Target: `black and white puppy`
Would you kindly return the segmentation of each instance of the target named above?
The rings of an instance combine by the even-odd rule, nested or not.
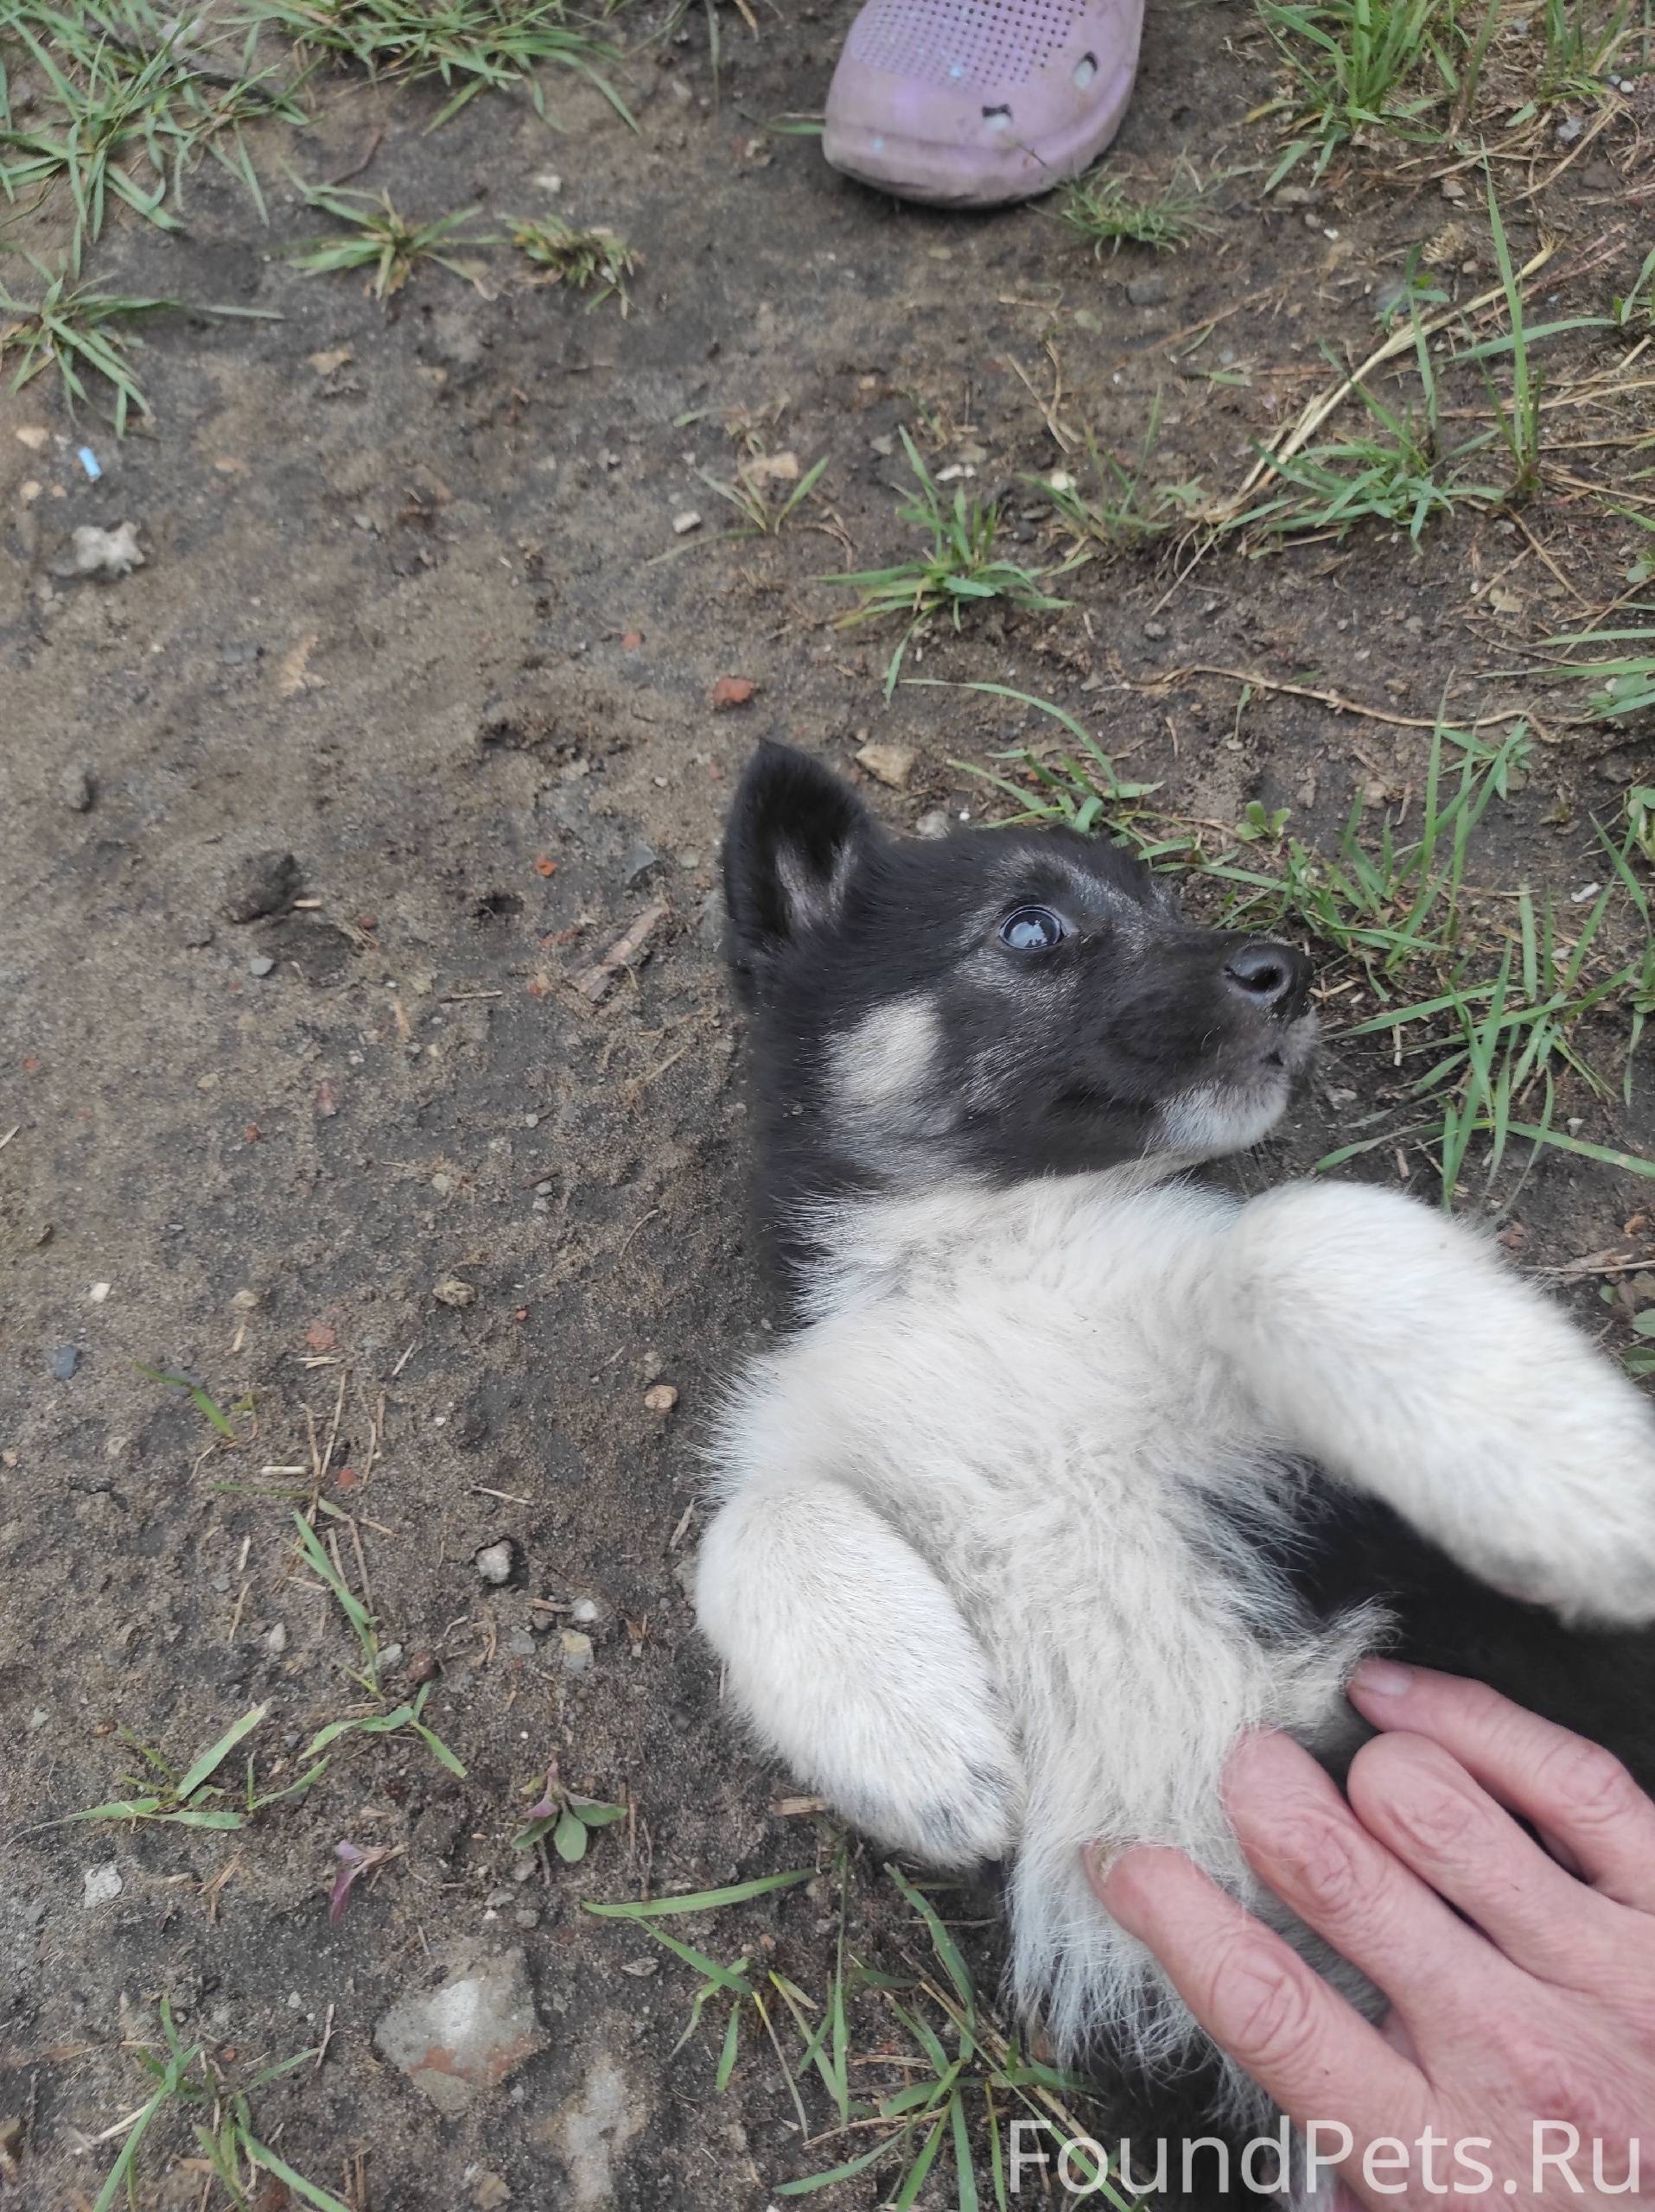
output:
[[[1283,1728],[1337,1768],[1360,1736],[1342,1689],[1359,1656],[1382,1644],[1484,1676],[1618,1746],[1646,1778],[1655,1775],[1655,1640],[1629,1631],[1655,1618],[1655,1411],[1480,1238],[1403,1195],[1346,1182],[1296,1183],[1244,1204],[1187,1179],[1194,1164],[1254,1144],[1276,1123],[1314,1046],[1307,961],[1289,946],[1184,924],[1161,881],[1104,839],[1002,830],[916,842],[884,835],[846,785],[800,753],[764,747],[736,795],[724,850],[732,958],[749,1020],[761,1223],[799,1324],[738,1386],[717,1441],[721,1503],[700,1554],[697,1604],[735,1700],[765,1745],[878,1843],[943,1868],[1009,1859],[1014,1995],[1068,2060],[1108,2052],[1143,2081],[1200,2082],[1199,2103],[1244,2132],[1264,2117],[1255,2092],[1214,2056],[1150,1958],[1101,1912],[1083,1878],[1082,1845],[1172,1844],[1281,1926],[1226,1824],[1219,1789],[1225,1758],[1245,1729]],[[1305,1953],[1371,2010],[1378,1998],[1298,1927]]]

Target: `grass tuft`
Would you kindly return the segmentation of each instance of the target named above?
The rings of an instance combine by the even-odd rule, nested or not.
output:
[[[1544,639],[1545,648],[1569,655],[1547,672],[1548,680],[1590,687],[1588,706],[1592,719],[1615,723],[1655,710],[1655,629],[1634,627],[1621,629],[1597,629]],[[1603,647],[1622,648],[1605,654]],[[1655,862],[1655,851],[1647,855]]]
[[[899,435],[918,489],[898,507],[899,517],[923,532],[928,543],[919,556],[888,569],[836,574],[824,580],[859,592],[859,604],[841,620],[841,627],[893,618],[905,620],[905,627],[885,671],[885,696],[893,694],[908,648],[938,615],[945,613],[958,631],[967,607],[995,600],[1037,611],[1060,611],[1069,603],[1042,592],[1040,575],[996,556],[999,516],[996,505],[968,499],[963,488],[956,489],[951,504],[936,483],[905,427]]]
[[[319,2059],[316,2046],[258,2070],[241,2083],[226,2075],[203,2044],[185,2044],[180,2038],[167,1998],[159,2005],[162,2044],[140,2050],[137,2056],[156,2086],[143,2106],[103,2136],[124,2134],[122,2147],[92,2205],[92,2212],[113,2212],[118,2202],[136,2203],[140,2150],[153,2127],[175,2113],[201,2113],[206,2124],[194,2126],[207,2177],[200,2201],[205,2205],[216,2189],[231,2207],[245,2208],[257,2197],[263,2202],[262,2175],[277,2183],[281,2202],[298,2201],[319,2212],[350,2212],[341,2200],[292,2168],[255,2133],[250,2097],[261,2088]]]
[[[1106,248],[1113,255],[1123,242],[1163,251],[1182,249],[1213,229],[1206,211],[1212,184],[1203,185],[1192,165],[1180,162],[1168,182],[1151,197],[1135,197],[1118,174],[1108,169],[1090,173],[1066,186],[1055,210],[1057,217],[1092,245],[1095,257],[1101,258]]]
[[[640,257],[618,233],[603,227],[581,229],[551,217],[507,219],[512,244],[543,272],[539,283],[567,284],[572,290],[592,293],[589,308],[612,296],[617,296],[623,318],[629,313],[630,301],[627,281],[640,265]]]
[[[250,24],[271,26],[306,48],[356,65],[373,78],[439,82],[451,93],[428,128],[436,130],[483,91],[525,87],[538,115],[550,121],[537,71],[544,65],[571,70],[592,84],[632,128],[634,119],[602,70],[620,60],[619,50],[589,18],[571,13],[563,0],[248,0]]]
[[[0,326],[0,367],[14,354],[18,359],[9,389],[17,391],[49,368],[55,368],[72,416],[77,404],[92,404],[87,377],[101,379],[112,395],[111,418],[118,437],[124,435],[133,412],[148,418],[151,410],[131,369],[127,352],[136,334],[121,327],[145,315],[178,309],[182,303],[165,298],[119,296],[69,284],[64,270],[52,276],[41,263],[33,263],[43,283],[40,296],[31,302],[16,296],[0,283],[0,315],[12,319]]]
[[[361,270],[372,271],[368,289],[382,302],[403,289],[422,261],[432,261],[464,277],[468,272],[453,258],[454,251],[496,243],[493,238],[460,237],[461,229],[478,211],[474,206],[423,224],[414,223],[398,213],[387,194],[375,194],[321,186],[301,187],[306,204],[331,215],[347,226],[343,235],[303,243],[287,251],[294,267],[308,274]]]
[[[953,2171],[948,2202],[963,2208],[1008,2204],[1009,2146],[1031,2126],[1050,2131],[1049,2152],[1072,2143],[1073,2188],[1121,2212],[1132,2212],[1085,2129],[1063,2101],[1085,2093],[1083,2083],[1022,2055],[979,1997],[964,1956],[928,1895],[891,1865],[884,1872],[913,1916],[911,1933],[926,1948],[900,1959],[901,1973],[857,1959],[847,1943],[849,1854],[842,1845],[834,1857],[840,1908],[834,1970],[825,1989],[813,1996],[775,1964],[771,1937],[726,1961],[655,1923],[664,1916],[718,1911],[812,1879],[813,1868],[753,1879],[725,1889],[634,1904],[587,1904],[595,1916],[632,1922],[697,1975],[680,2049],[709,2016],[723,2020],[713,2069],[716,2089],[726,2089],[748,2045],[773,2054],[804,2140],[816,2145],[843,2137],[851,2153],[840,2163],[773,2187],[777,2198],[805,2197],[879,2169],[889,2175],[878,2202],[904,2208],[915,2203],[933,2169]],[[823,2125],[812,2127],[805,2093],[827,2107]]]
[[[84,245],[99,238],[112,200],[165,230],[180,226],[171,207],[181,198],[183,172],[202,152],[209,152],[248,189],[264,219],[268,212],[243,134],[245,124],[274,117],[299,128],[308,123],[296,82],[254,63],[250,44],[238,57],[220,41],[204,50],[196,41],[207,35],[201,22],[162,14],[147,0],[80,0],[66,10],[35,0],[0,0],[0,33],[16,39],[44,79],[41,113],[21,118],[13,109],[3,70],[0,70],[0,190],[9,202],[66,183],[74,208],[70,262],[78,275]]]
[[[1259,0],[1259,10],[1289,76],[1286,105],[1292,110],[1294,137],[1266,181],[1265,191],[1272,190],[1302,162],[1309,158],[1319,178],[1338,149],[1364,133],[1380,132],[1419,141],[1436,135],[1426,117],[1454,91],[1457,80],[1449,53],[1454,22],[1453,0]]]

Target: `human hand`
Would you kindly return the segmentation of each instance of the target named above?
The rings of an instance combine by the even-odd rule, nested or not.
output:
[[[1310,2152],[1364,2206],[1494,2205],[1537,2199],[1607,2208],[1655,2204],[1655,1806],[1611,1755],[1471,1681],[1371,1660],[1356,1675],[1351,1701],[1379,1733],[1352,1762],[1346,1800],[1310,1756],[1283,1736],[1258,1735],[1240,1745],[1226,1769],[1226,1804],[1246,1858],[1270,1887],[1381,1990],[1394,2008],[1382,2030],[1369,2024],[1280,1939],[1175,1850],[1136,1847],[1108,1864],[1087,1854],[1092,1885],[1111,1916],[1153,1950],[1196,2017],[1305,2133]],[[1552,1858],[1511,1815],[1531,1821],[1559,1853]]]

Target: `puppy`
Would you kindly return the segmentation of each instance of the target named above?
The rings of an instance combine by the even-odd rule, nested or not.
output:
[[[1349,1182],[1298,1183],[1243,1204],[1189,1179],[1198,1164],[1256,1144],[1279,1119],[1314,1044],[1307,959],[1288,945],[1182,922],[1166,885],[1110,842],[1060,831],[986,830],[925,843],[887,836],[842,781],[797,751],[765,746],[735,796],[723,853],[731,961],[749,1020],[761,1230],[797,1325],[735,1389],[716,1441],[719,1507],[701,1549],[697,1605],[736,1705],[764,1745],[879,1845],[941,1869],[1009,1860],[1010,1976],[1019,2012],[1042,2023],[1063,2060],[1105,2065],[1125,2111],[1253,2131],[1272,2119],[1254,2088],[1214,2053],[1150,1958],[1098,1907],[1081,1869],[1085,1843],[1175,1845],[1276,1926],[1369,2012],[1381,2000],[1257,1883],[1224,1817],[1220,1770],[1244,1730],[1284,1729],[1338,1771],[1360,1736],[1342,1689],[1359,1656],[1381,1645],[1493,1679],[1655,1773],[1652,1638],[1630,1632],[1655,1617],[1655,1412],[1475,1235],[1399,1194]]]

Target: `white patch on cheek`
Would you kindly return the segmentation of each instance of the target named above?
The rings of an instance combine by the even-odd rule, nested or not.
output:
[[[1277,1071],[1272,1082],[1263,1071],[1256,1085],[1246,1087],[1219,1083],[1199,1085],[1164,1105],[1160,1113],[1161,1147],[1188,1160],[1211,1159],[1247,1148],[1261,1141],[1277,1122],[1288,1103],[1291,1086],[1284,1071]]]
[[[924,1088],[936,1062],[941,1028],[934,1006],[921,997],[911,996],[894,1001],[866,1016],[833,1046],[834,1070],[840,1103],[853,1116],[883,1118],[889,1126],[907,1131],[922,1106]]]

